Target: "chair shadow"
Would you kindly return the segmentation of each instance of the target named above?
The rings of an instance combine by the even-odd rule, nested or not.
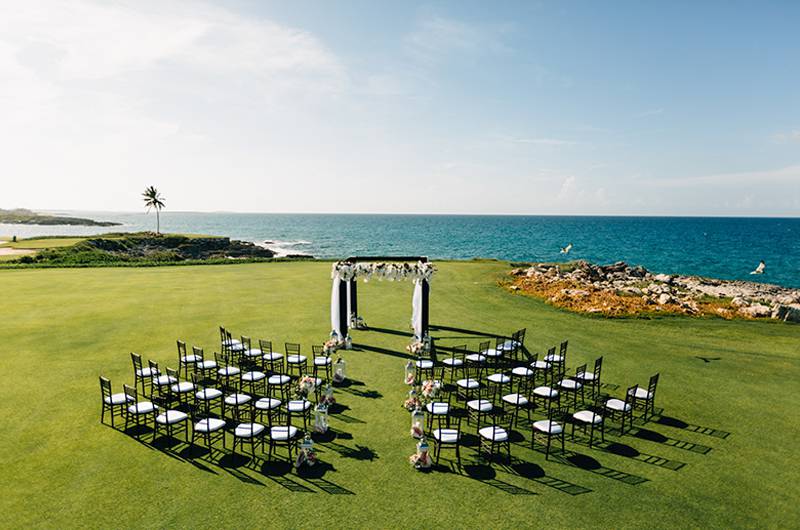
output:
[[[488,338],[496,338],[502,336],[495,333],[487,332],[456,327],[443,325],[439,325],[431,324],[429,327],[436,330],[447,331],[461,333],[476,336]]]
[[[510,472],[516,475],[559,491],[574,496],[591,492],[591,489],[548,475],[542,467],[537,464],[519,459],[512,456],[511,462],[507,469]]]
[[[501,480],[497,476],[497,472],[492,466],[485,464],[476,464],[472,463],[462,466],[461,470],[457,472],[461,475],[479,482],[488,485],[506,493],[513,495],[536,495],[537,493],[532,491]]]

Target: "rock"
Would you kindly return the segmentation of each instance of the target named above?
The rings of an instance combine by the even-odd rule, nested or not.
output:
[[[512,285],[511,288],[511,290],[515,291],[519,291],[520,289],[520,287],[516,285]]]
[[[673,282],[673,277],[669,275],[665,274],[657,274],[652,278],[656,281],[665,283],[669,284]]]
[[[771,317],[772,311],[769,307],[761,304],[755,304],[745,307],[741,307],[738,309],[738,313],[744,316],[752,318],[762,318]]]
[[[773,308],[770,316],[775,319],[779,319],[788,322],[800,323],[800,304],[794,304],[788,305],[776,304]]]
[[[743,298],[739,296],[732,298],[731,305],[734,307],[738,308],[745,307],[749,305],[749,302]]]
[[[663,293],[658,297],[658,302],[660,305],[664,305],[672,303],[674,301],[672,297],[668,294],[667,293]]]

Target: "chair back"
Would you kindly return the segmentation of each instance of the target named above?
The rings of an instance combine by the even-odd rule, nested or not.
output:
[[[142,359],[140,355],[136,353],[132,352],[130,354],[131,357],[134,370],[134,373],[136,373],[143,369]]]
[[[517,332],[518,334],[518,340],[520,348],[523,348],[526,334],[526,328],[522,328]]]
[[[490,349],[491,343],[490,341],[484,341],[479,344],[478,351],[479,354],[484,354]]]
[[[315,357],[323,356],[325,355],[325,351],[323,346],[321,345],[314,344],[313,346],[312,344],[312,352]]]
[[[112,388],[110,380],[100,375],[99,379],[101,390],[101,395],[105,403],[105,398],[109,398],[112,394]]]
[[[565,358],[566,358],[567,351],[568,345],[568,340],[566,340],[560,343],[560,355]]]
[[[656,373],[650,378],[648,386],[648,390],[650,394],[652,400],[655,396],[656,388],[658,383],[659,377],[659,373]]]
[[[125,384],[123,384],[123,391],[125,395],[129,398],[131,398],[134,402],[138,402],[138,393],[136,389]]]
[[[179,360],[182,360],[183,357],[187,356],[187,349],[186,344],[184,341],[178,340],[176,341],[177,345],[178,355]]]
[[[585,374],[587,368],[587,364],[583,364],[583,365],[577,367],[576,370],[576,379],[581,381],[582,377],[581,376]]]
[[[634,385],[629,387],[626,393],[625,400],[626,405],[633,407],[636,400],[636,393],[638,389],[638,385]]]
[[[246,336],[241,336],[241,343],[243,347],[244,351],[249,351],[251,348],[251,338]]]
[[[179,375],[177,370],[169,367],[166,367],[166,372],[168,376],[174,378],[177,382],[179,379]]]
[[[220,335],[220,339],[221,343],[225,341],[226,335],[226,331],[224,327],[223,326],[219,326]]]
[[[289,342],[285,343],[285,351],[287,355],[300,355],[301,348],[299,343],[287,343]]]
[[[552,348],[548,349],[546,357],[553,356],[554,356],[556,351],[556,347],[550,347]]]
[[[261,350],[262,354],[271,354],[273,353],[272,346],[272,342],[268,340],[259,339],[259,346]]]
[[[155,379],[160,372],[159,367],[157,362],[152,360],[148,360],[148,365],[150,369],[152,378]]]
[[[190,375],[191,380],[194,385],[197,392],[202,392],[203,388],[200,384],[201,381],[200,378],[196,372],[191,372]]]
[[[201,360],[204,358],[204,349],[196,346],[192,346],[193,355],[197,357]]]
[[[451,350],[451,359],[455,360],[456,359],[460,359],[463,361],[467,351],[467,347],[465,343],[464,345],[453,346]]]
[[[601,370],[602,368],[603,358],[602,356],[595,360],[594,367],[594,383],[598,385],[600,384]]]
[[[229,356],[224,350],[223,353],[214,352],[214,356],[218,366],[220,369],[228,366]]]

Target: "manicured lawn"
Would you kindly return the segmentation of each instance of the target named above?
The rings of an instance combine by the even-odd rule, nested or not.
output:
[[[409,436],[409,415],[399,407],[408,388],[402,384],[411,302],[411,283],[372,282],[360,285],[360,311],[370,325],[395,332],[354,332],[355,343],[379,350],[345,352],[352,378],[364,384],[336,392],[346,410],[330,419],[338,438],[318,445],[325,473],[312,479],[283,473],[278,465],[230,467],[231,460],[192,459],[184,446],[159,451],[99,422],[99,373],[111,378],[117,391],[123,382],[132,383],[130,350],[174,367],[176,338],[214,350],[218,345],[218,325],[255,338],[301,342],[306,352],[329,333],[330,263],[305,262],[196,267],[23,270],[0,270],[0,371],[1,465],[0,527],[94,527],[508,527],[789,527],[800,521],[800,471],[797,461],[800,360],[800,326],[776,323],[668,318],[657,320],[604,320],[561,312],[530,298],[508,294],[496,285],[506,267],[498,263],[440,263],[431,292],[431,324],[452,328],[433,330],[442,344],[468,343],[473,348],[481,338],[459,329],[502,334],[527,326],[527,347],[535,352],[569,338],[569,369],[604,355],[603,381],[620,386],[605,391],[622,396],[625,386],[661,372],[657,403],[666,418],[640,427],[636,435],[609,436],[604,450],[567,441],[568,455],[549,459],[529,449],[530,430],[519,427],[524,440],[512,447],[512,465],[480,466],[471,447],[464,450],[465,469],[420,473],[407,464],[415,443]]]
[[[9,241],[0,245],[2,247],[6,247],[22,249],[39,249],[71,246],[87,238],[77,237],[75,238],[53,238],[31,239],[25,239],[14,242]]]

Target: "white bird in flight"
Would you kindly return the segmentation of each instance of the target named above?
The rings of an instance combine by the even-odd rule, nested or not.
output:
[[[565,247],[561,248],[560,253],[563,254],[568,254],[571,250],[574,244],[570,243]]]
[[[756,269],[751,272],[750,274],[763,274],[765,269],[765,263],[762,259]]]

